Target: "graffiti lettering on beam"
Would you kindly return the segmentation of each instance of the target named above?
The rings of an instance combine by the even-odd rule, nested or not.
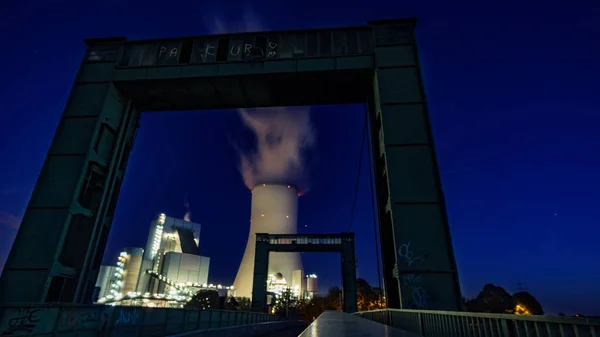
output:
[[[281,33],[268,33],[256,35],[246,35],[210,37],[176,41],[148,42],[135,42],[126,46],[119,63],[121,67],[140,67],[185,64],[201,64],[212,63],[282,59],[287,59],[371,54],[374,50],[372,38],[372,32],[368,29],[351,30]],[[87,61],[102,61],[103,56],[95,55]],[[106,56],[112,61],[114,57],[113,53]]]
[[[135,324],[138,319],[140,316],[140,312],[136,309],[126,310],[128,309],[120,309],[118,319],[115,321],[114,325],[116,325]]]
[[[220,61],[216,58],[224,52],[227,54],[227,60],[235,61],[261,59],[273,59],[277,57],[279,44],[276,38],[269,38],[271,39],[257,37],[255,40],[240,40],[232,39],[225,42],[221,39],[221,44],[215,40],[199,40],[195,41],[191,59],[193,63],[210,63]]]
[[[17,311],[17,314],[13,316],[8,319],[8,325],[5,329],[4,325],[0,331],[0,335],[7,335],[33,333],[37,326],[40,321],[39,313],[40,309],[38,308],[24,308]]]

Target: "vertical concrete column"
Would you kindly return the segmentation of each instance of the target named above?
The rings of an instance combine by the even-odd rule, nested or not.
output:
[[[460,310],[461,295],[447,216],[419,64],[413,32],[416,20],[395,20],[369,23],[373,27],[376,63],[371,106],[371,129],[374,152],[375,176],[380,183],[377,189],[384,276],[387,304],[389,308],[452,310]]]
[[[256,233],[256,239],[254,269],[252,289],[252,295],[251,310],[255,312],[266,312],[267,306],[267,282],[270,247],[267,234]]]
[[[111,82],[120,48],[120,40],[90,41],[88,49],[46,158],[0,280],[0,303],[82,303],[91,301],[96,276],[104,250],[124,169],[137,123],[137,113]]]
[[[354,238],[354,233],[346,233],[347,236],[342,238],[340,243],[341,249],[341,253],[342,285],[344,297],[343,312],[350,313],[358,312],[357,302],[356,271],[356,262]]]

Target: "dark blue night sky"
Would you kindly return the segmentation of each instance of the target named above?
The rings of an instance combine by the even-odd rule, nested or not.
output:
[[[66,0],[47,2],[27,0],[0,4],[0,36],[3,42],[0,54],[0,109],[2,116],[0,140],[0,260],[3,264],[50,144],[85,49],[84,38],[118,36],[136,39],[200,35],[224,29],[239,31],[250,29],[280,30],[365,24],[370,19],[419,16],[416,32],[462,289],[466,297],[475,296],[485,283],[494,283],[516,292],[518,282],[539,299],[547,312],[599,314],[600,288],[600,216],[600,114],[600,64],[600,3],[591,1],[528,2],[330,1],[277,2],[264,0],[245,3],[224,0],[215,6],[199,1],[172,2],[112,0],[93,2]],[[212,258],[209,279],[214,283],[232,284],[249,234],[250,195],[239,174],[237,154],[228,139],[244,143],[253,139],[234,111],[188,111],[144,114],[121,195],[104,262],[112,262],[123,245],[143,246],[150,221],[160,212],[183,218],[184,196],[188,194],[194,221],[202,224],[201,253]],[[311,156],[311,191],[300,199],[300,232],[340,232],[348,230],[364,119],[363,106],[321,106],[310,109],[317,136],[317,145]],[[352,230],[357,232],[358,275],[377,285],[377,272],[366,152]],[[339,255],[306,254],[305,271],[320,275],[320,289],[341,283]]]

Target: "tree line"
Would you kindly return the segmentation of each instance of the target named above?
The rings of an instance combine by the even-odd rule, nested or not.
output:
[[[524,290],[511,295],[504,288],[491,284],[486,284],[476,297],[469,299],[463,297],[463,311],[487,313],[498,313],[524,315],[543,315],[544,311],[541,305],[534,296]],[[280,316],[304,318],[311,321],[327,310],[333,310],[342,311],[343,301],[342,290],[338,287],[331,287],[324,295],[316,295],[310,299],[303,299],[295,297],[289,289],[283,293],[269,305],[269,312]],[[243,297],[219,297],[218,291],[210,290],[201,290],[193,296],[191,300],[185,305],[186,308],[203,309],[219,309],[243,311],[250,311],[251,299]],[[359,311],[365,311],[381,309],[385,308],[385,298],[380,288],[373,288],[365,279],[357,278],[357,303]]]

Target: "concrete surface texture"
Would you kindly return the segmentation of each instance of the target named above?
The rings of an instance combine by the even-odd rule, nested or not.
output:
[[[376,337],[419,337],[419,335],[407,332],[359,317],[349,314],[336,311],[327,311],[322,314],[306,329],[298,337]]]

